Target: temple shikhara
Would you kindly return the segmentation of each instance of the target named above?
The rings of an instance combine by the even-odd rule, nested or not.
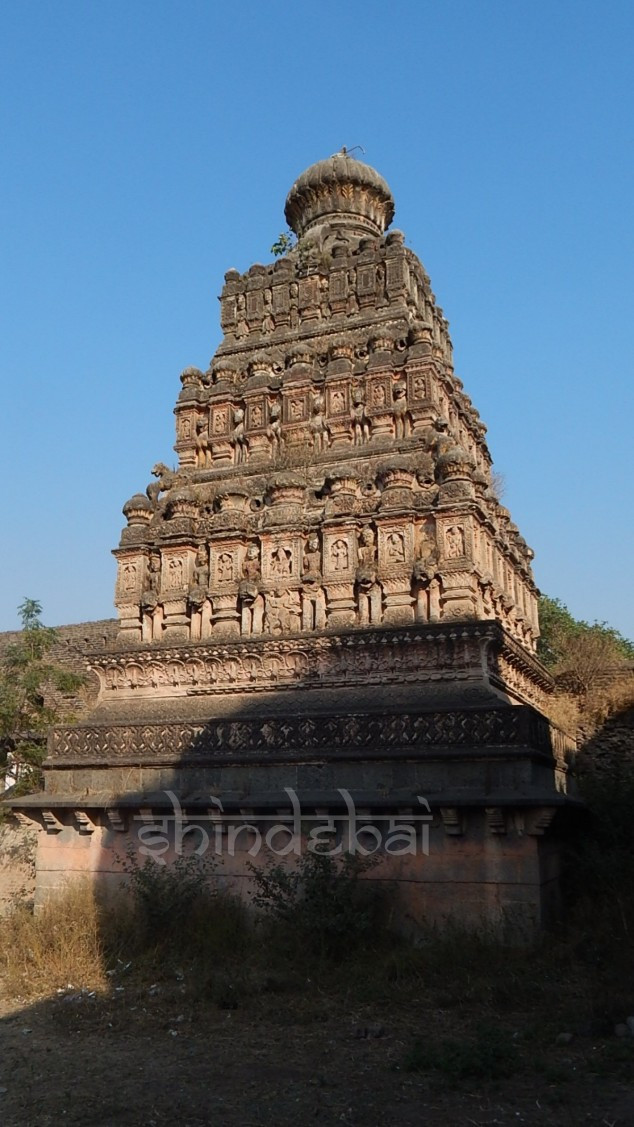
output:
[[[485,426],[455,373],[448,325],[420,261],[392,224],[395,201],[383,177],[343,151],[306,169],[287,194],[285,215],[295,239],[282,240],[275,262],[227,272],[219,301],[223,340],[206,370],[187,367],[175,406],[177,467],[156,463],[152,482],[123,505],[126,524],[116,551],[118,639],[89,657],[100,684],[97,703],[79,725],[55,729],[50,741],[43,794],[14,801],[16,815],[41,826],[37,893],[41,899],[68,874],[89,871],[115,881],[124,840],[138,844],[149,821],[168,816],[174,794],[189,825],[250,826],[285,808],[291,787],[307,819],[348,817],[343,790],[366,825],[386,826],[395,819],[420,833],[420,814],[427,811],[428,849],[384,852],[377,872],[395,882],[407,920],[488,919],[530,930],[543,921],[556,900],[560,834],[570,803],[570,746],[541,714],[551,680],[535,656],[539,627],[531,551],[494,491]],[[224,861],[235,881],[245,883],[249,830],[240,853]]]

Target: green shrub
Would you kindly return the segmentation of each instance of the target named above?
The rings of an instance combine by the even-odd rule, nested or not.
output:
[[[310,852],[304,854],[295,869],[283,864],[271,865],[264,869],[249,865],[256,888],[252,901],[271,921],[280,926],[288,941],[315,955],[339,959],[373,943],[380,929],[384,895],[373,883],[361,879],[364,872],[373,866],[373,860],[347,855],[339,862],[322,854]]]
[[[158,939],[183,927],[183,922],[203,900],[207,902],[218,895],[217,888],[209,882],[214,872],[214,864],[194,854],[178,856],[172,864],[162,864],[149,857],[141,864],[131,848],[123,864],[135,905],[149,934]]]

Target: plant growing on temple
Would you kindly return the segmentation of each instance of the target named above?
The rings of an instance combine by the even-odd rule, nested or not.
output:
[[[282,232],[278,237],[278,238],[270,248],[271,253],[276,257],[284,256],[292,250],[295,244],[294,236],[289,232]]]
[[[38,601],[26,598],[18,609],[22,628],[17,640],[9,645],[0,656],[0,773],[10,768],[19,793],[27,793],[41,784],[41,765],[45,756],[47,730],[54,724],[71,719],[65,707],[85,682],[83,675],[68,670],[52,660],[51,651],[58,637],[56,630],[44,625],[41,618],[42,608]]]

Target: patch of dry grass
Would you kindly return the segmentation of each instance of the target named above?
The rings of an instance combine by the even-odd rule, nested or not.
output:
[[[106,987],[102,915],[90,882],[74,882],[35,914],[26,907],[18,907],[10,914],[0,919],[0,975],[6,995],[32,998],[54,993],[59,988],[66,989],[70,983],[74,988],[101,991]]]
[[[580,723],[581,713],[579,699],[571,694],[563,692],[557,692],[545,701],[544,710],[550,721],[574,737],[577,732]]]

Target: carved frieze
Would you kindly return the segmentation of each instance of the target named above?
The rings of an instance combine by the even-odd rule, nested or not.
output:
[[[92,666],[100,678],[105,699],[138,699],[155,696],[180,696],[197,691],[226,692],[298,682],[298,667],[307,685],[361,684],[366,680],[424,681],[440,670],[449,678],[466,678],[470,669],[475,680],[481,676],[482,650],[491,639],[483,623],[482,634],[418,634],[416,645],[412,645],[410,636],[392,632],[385,635],[352,635],[345,646],[340,636],[313,636],[308,650],[303,640],[268,640],[264,649],[255,639],[226,648],[220,645],[199,646],[191,650],[148,651],[129,656],[121,654],[94,659]],[[270,624],[263,631],[274,636],[291,634],[295,628],[282,629],[280,624],[286,614],[294,618],[301,614],[300,592],[282,590],[265,608]],[[342,604],[354,594],[353,584],[328,585],[328,595]],[[518,664],[516,677],[523,676]]]
[[[252,757],[264,763],[269,754],[282,752],[291,757],[317,752],[326,757],[360,755],[377,747],[383,748],[386,756],[407,751],[424,755],[449,747],[468,750],[496,746],[504,748],[531,747],[547,756],[553,755],[553,741],[559,734],[545,723],[542,728],[535,727],[533,714],[529,709],[501,707],[476,710],[453,710],[446,712],[359,714],[325,717],[308,715],[280,718],[274,717],[189,723],[181,721],[170,723],[129,724],[116,727],[72,727],[55,729],[49,753],[49,763],[56,764],[111,761],[186,763],[190,761],[228,761]]]

